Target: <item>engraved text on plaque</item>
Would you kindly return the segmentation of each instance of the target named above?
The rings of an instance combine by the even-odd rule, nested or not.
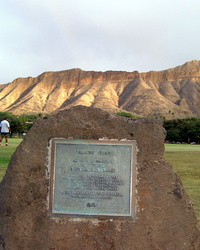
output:
[[[85,216],[96,216],[101,217],[108,216],[113,217],[117,216],[124,217],[134,217],[135,209],[135,193],[136,171],[136,141],[95,141],[75,140],[53,139],[52,147],[51,180],[50,203],[50,208],[52,215]]]

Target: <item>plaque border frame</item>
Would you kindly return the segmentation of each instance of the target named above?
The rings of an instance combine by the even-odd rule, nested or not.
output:
[[[136,217],[137,205],[136,193],[137,175],[137,144],[136,140],[114,140],[110,139],[96,140],[74,139],[57,138],[53,138],[51,139],[50,148],[51,151],[50,156],[50,180],[49,197],[48,201],[49,205],[49,215],[52,217],[64,217],[87,218],[108,219],[135,219]],[[132,146],[131,162],[131,166],[130,173],[131,173],[130,180],[130,187],[129,185],[130,191],[129,197],[130,199],[130,211],[131,212],[126,215],[114,214],[108,215],[110,214],[100,215],[98,214],[94,215],[83,213],[85,214],[69,213],[54,213],[53,210],[54,189],[55,185],[54,178],[55,174],[56,146],[57,143],[76,144],[93,144],[116,145],[127,145]]]

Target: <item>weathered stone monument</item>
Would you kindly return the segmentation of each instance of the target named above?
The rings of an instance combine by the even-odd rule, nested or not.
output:
[[[200,250],[200,233],[196,226],[197,220],[191,202],[183,187],[179,176],[175,173],[170,164],[163,159],[165,132],[160,121],[147,119],[130,119],[117,116],[99,109],[78,106],[61,112],[47,119],[38,119],[14,154],[8,167],[6,175],[0,185],[0,249],[13,250],[17,249],[58,250],[96,249],[137,250]]]

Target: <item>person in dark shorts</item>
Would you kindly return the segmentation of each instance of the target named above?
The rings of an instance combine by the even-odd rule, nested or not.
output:
[[[0,126],[1,131],[0,146],[3,139],[4,138],[5,138],[5,142],[6,144],[4,145],[8,146],[8,137],[11,132],[10,125],[8,121],[8,117],[5,117],[3,121],[1,121]]]

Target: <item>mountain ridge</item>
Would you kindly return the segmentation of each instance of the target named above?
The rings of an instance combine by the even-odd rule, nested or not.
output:
[[[138,115],[151,115],[155,114],[172,118],[200,116],[200,61],[195,60],[176,67],[160,71],[152,71],[139,73],[138,71],[129,72],[123,71],[84,71],[78,68],[60,71],[55,71],[45,72],[36,77],[18,78],[11,82],[0,87],[0,101],[1,111],[8,111],[15,114],[32,113],[55,113],[61,110],[75,106],[80,105],[96,107],[115,112],[120,111],[126,111],[134,113]]]

